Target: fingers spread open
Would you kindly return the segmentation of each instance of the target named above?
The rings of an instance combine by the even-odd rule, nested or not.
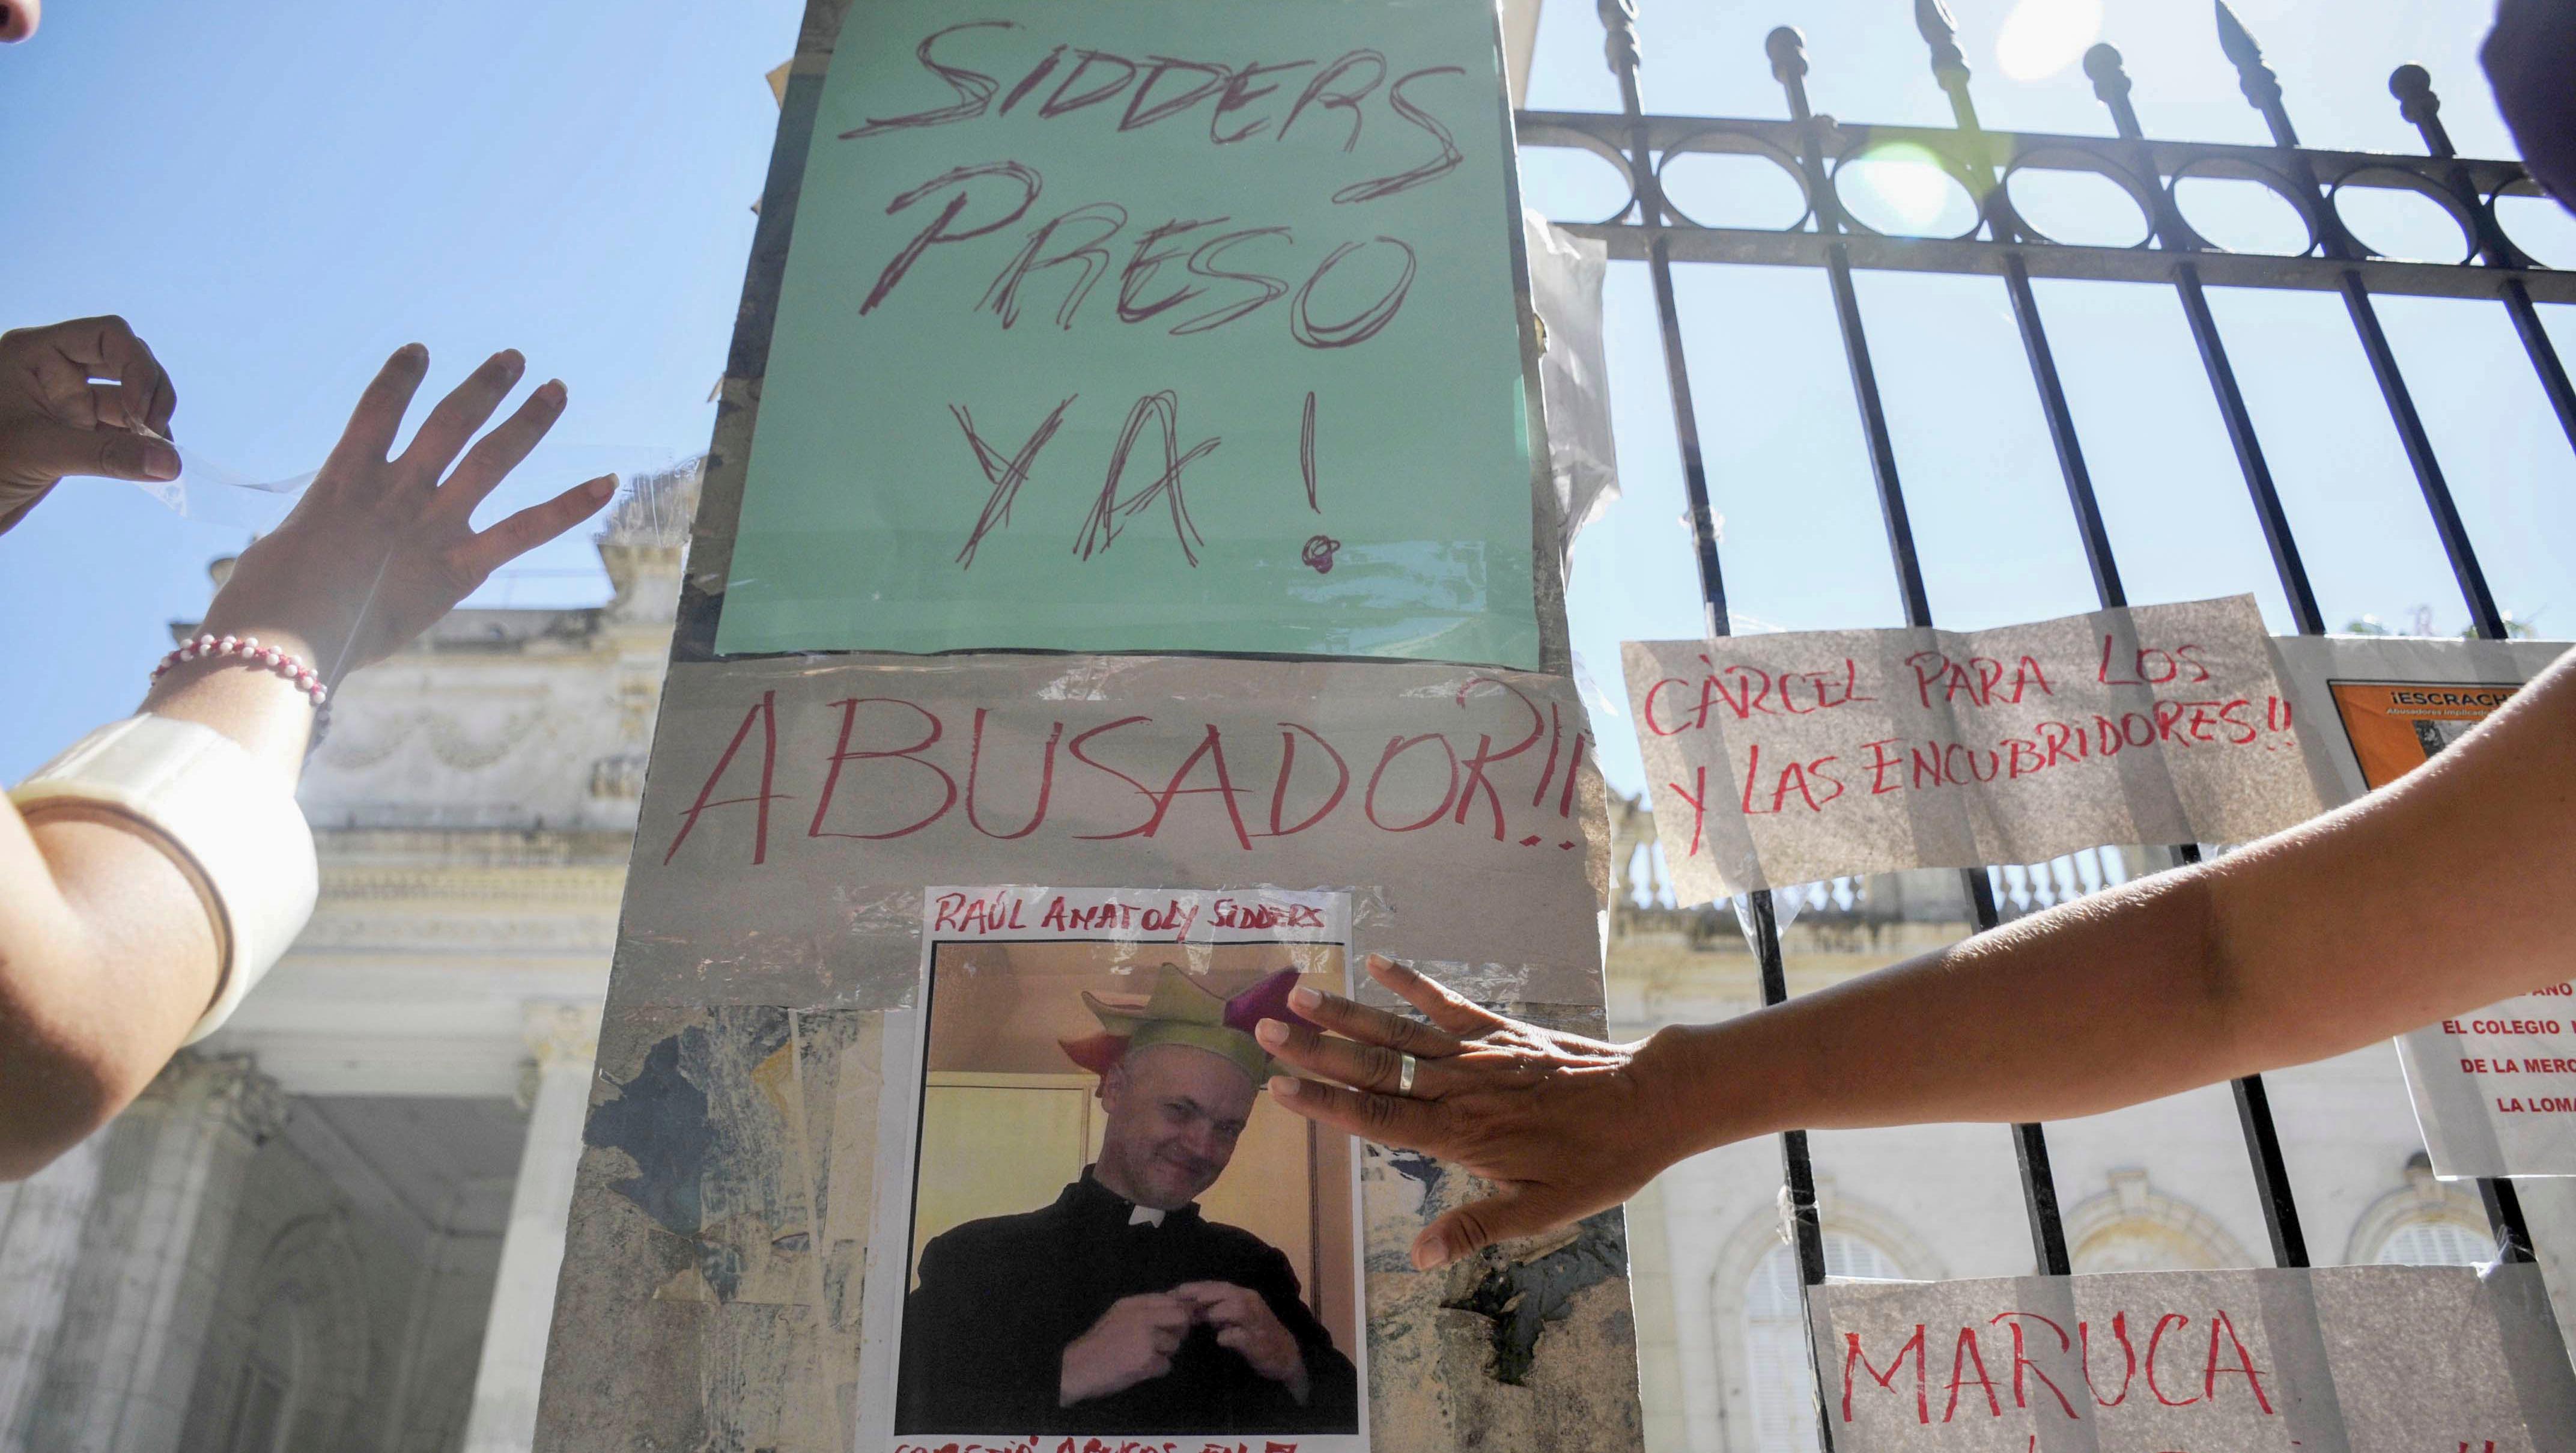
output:
[[[1290,1002],[1298,1014],[1320,1026],[1366,1044],[1381,1045],[1427,1058],[1452,1056],[1464,1048],[1457,1037],[1447,1031],[1337,995],[1300,987],[1291,991]]]
[[[482,501],[531,452],[560,418],[568,395],[560,380],[551,380],[537,388],[512,415],[474,444],[437,494],[436,510],[458,521],[467,520]]]
[[[1550,1231],[1574,1218],[1561,1214],[1545,1200],[1509,1187],[1493,1196],[1459,1207],[1438,1218],[1416,1238],[1411,1256],[1417,1269],[1432,1270],[1495,1243]]]
[[[1267,1083],[1273,1101],[1304,1117],[1383,1144],[1439,1154],[1447,1137],[1445,1116],[1435,1102],[1359,1092],[1334,1085],[1276,1075]]]
[[[1463,1038],[1490,1032],[1506,1023],[1502,1018],[1478,1006],[1434,980],[1381,955],[1369,954],[1367,964],[1373,978],[1423,1013],[1437,1026]]]
[[[381,489],[379,467],[385,462],[409,405],[427,370],[428,352],[416,342],[395,350],[363,393],[321,474],[321,478],[363,480],[370,490]]]
[[[1265,1019],[1256,1028],[1256,1039],[1278,1059],[1341,1083],[1384,1094],[1397,1094],[1402,1081],[1402,1051],[1322,1034],[1310,1027]],[[1422,1098],[1438,1099],[1437,1069],[1444,1063],[1435,1058],[1419,1059],[1413,1093]]]
[[[596,512],[609,500],[616,487],[616,476],[611,473],[578,485],[543,503],[523,509],[470,538],[461,565],[478,582],[504,564],[540,544],[557,537]]]
[[[398,462],[399,488],[419,493],[432,489],[518,381],[525,368],[524,360],[515,350],[504,350],[490,357],[433,408]]]

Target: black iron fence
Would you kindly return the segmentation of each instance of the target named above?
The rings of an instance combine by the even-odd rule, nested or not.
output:
[[[1993,132],[1980,126],[1953,21],[1940,0],[1915,0],[1915,20],[1956,123],[1952,129],[1858,125],[1815,114],[1808,102],[1803,38],[1787,26],[1770,32],[1765,48],[1787,103],[1788,121],[1646,115],[1639,97],[1640,48],[1633,0],[1596,0],[1623,108],[1617,115],[1524,111],[1517,118],[1521,145],[1586,149],[1616,167],[1629,196],[1606,220],[1557,219],[1622,259],[1648,264],[1709,633],[1732,630],[1672,275],[1676,263],[1797,265],[1825,270],[1907,624],[1934,624],[1853,275],[1863,269],[2000,276],[2009,299],[2101,606],[2129,603],[2031,281],[2035,277],[2139,282],[2176,289],[2298,631],[2317,635],[2326,627],[2205,291],[2210,286],[2331,291],[2342,297],[2479,637],[2501,638],[2507,631],[2372,299],[2381,293],[2492,300],[2507,310],[2558,421],[2576,445],[2576,394],[2534,304],[2576,301],[2576,273],[2541,267],[2514,242],[2497,215],[2500,198],[2539,193],[2518,163],[2457,157],[2423,68],[2399,67],[2389,89],[2428,154],[2399,156],[2302,148],[2280,85],[2253,39],[2221,0],[2216,9],[2219,43],[2273,139],[2270,147],[2156,141],[2143,136],[2117,51],[2095,45],[2083,63],[2113,127],[2112,137]],[[1956,237],[1889,236],[1856,217],[1837,187],[1850,164],[1900,146],[1929,159],[1976,200],[1975,223]],[[1662,185],[1666,168],[1682,157],[1715,153],[1767,158],[1795,182],[1806,205],[1796,222],[1777,230],[1702,225],[1677,207]],[[2015,209],[2011,180],[2028,171],[2088,173],[2106,179],[2136,202],[2148,235],[2130,248],[2052,240]],[[2193,230],[2176,199],[2177,186],[2194,177],[2255,183],[2286,202],[2307,230],[2307,247],[2289,256],[2229,252]],[[2378,188],[2430,198],[2461,229],[2461,262],[2411,262],[2374,254],[2345,223],[2341,199]],[[2295,1197],[2261,1078],[2235,1081],[2235,1101],[2276,1264],[2309,1265]],[[2037,1267],[2060,1276],[2071,1270],[2043,1126],[2012,1127]],[[1807,1136],[1794,1130],[1780,1137],[1793,1241],[1805,1286],[1825,1281],[1825,1252]],[[1772,895],[1754,894],[1750,911],[1765,1003],[1788,997]],[[2531,1240],[2510,1181],[2484,1181],[2479,1189],[2504,1256],[2530,1261]],[[1979,929],[2001,922],[1993,872],[1967,869],[1960,879]]]

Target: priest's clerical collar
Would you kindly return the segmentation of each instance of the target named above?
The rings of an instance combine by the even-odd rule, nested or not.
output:
[[[1066,1199],[1076,1207],[1120,1226],[1165,1226],[1174,1220],[1187,1221],[1196,1215],[1195,1205],[1169,1210],[1140,1205],[1119,1196],[1098,1180],[1095,1167],[1086,1166],[1081,1178],[1066,1189]]]

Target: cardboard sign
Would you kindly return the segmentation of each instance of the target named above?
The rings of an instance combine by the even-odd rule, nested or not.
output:
[[[1365,948],[1451,965],[1467,992],[1508,1000],[1597,1002],[1597,912],[1608,844],[1591,840],[1602,792],[1580,706],[1564,678],[1410,665],[962,657],[935,665],[864,658],[674,666],[668,683],[629,881],[617,967],[619,995],[632,1001],[898,1005],[913,991],[923,884],[951,880],[970,862],[997,880],[1060,881],[1069,862],[1091,881],[1363,887]]]
[[[1975,633],[1916,630],[1817,632],[1623,645],[1627,681],[1669,871],[1683,903],[1851,873],[2036,861],[2104,843],[2239,842],[2295,825],[2319,810],[2288,705],[2275,682],[2262,623],[2250,596],[2107,611]]]
[[[2305,720],[2321,795],[2341,803],[2390,784],[2455,742],[2567,649],[2563,644],[2362,638],[2300,638],[2277,643],[2285,681]],[[2576,1175],[2576,984],[2563,982],[2401,1035],[2397,1042],[2420,1127],[2437,1176]]]
[[[1835,1283],[1813,1290],[1815,1351],[1826,1422],[1841,1453],[2010,1449],[2030,1453],[2129,1453],[2224,1449],[2234,1453],[2359,1453],[2381,1449],[2538,1453],[2576,1449],[2576,1387],[2537,1266],[2513,1263],[2490,1268],[2389,1266],[2138,1273],[1921,1283]]]
[[[1370,655],[1537,666],[1532,499],[1546,488],[1498,35],[1493,6],[1470,0],[996,0],[967,12],[941,0],[889,0],[852,9],[835,48],[805,166],[717,641],[719,651],[1037,649]]]

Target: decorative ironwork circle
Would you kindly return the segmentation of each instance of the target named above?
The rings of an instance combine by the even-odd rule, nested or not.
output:
[[[2482,199],[2482,206],[2507,244],[2515,250],[2514,265],[2547,270],[2557,270],[2576,266],[2576,247],[2564,241],[2544,244],[2536,251],[2507,224],[2505,211],[2499,204],[2507,198],[2536,201],[2543,204],[2528,215],[2552,217],[2563,228],[2569,225],[2568,211],[2558,201],[2526,176],[2495,190]],[[2561,258],[2565,261],[2549,262],[2543,258]]]
[[[1903,240],[1971,241],[1985,229],[1985,214],[1976,185],[1960,160],[1943,147],[1928,145],[1914,138],[1873,144],[1864,138],[1857,148],[1833,157],[1827,179],[1844,223],[1861,235]],[[1965,230],[1956,234],[1887,232],[1873,226],[1856,214],[1842,188],[1846,169],[1878,158],[1900,147],[1923,154],[1935,164],[1935,168],[1947,181],[1958,188],[1974,218]]]
[[[1815,200],[1805,174],[1803,163],[1795,154],[1744,129],[1712,125],[1693,132],[1666,146],[1656,160],[1655,169],[1659,192],[1663,195],[1665,208],[1682,223],[1705,230],[1716,230],[1714,225],[1699,220],[1685,211],[1662,184],[1664,173],[1676,159],[1687,155],[1746,156],[1769,161],[1783,173],[1797,189],[1802,205],[1801,213],[1787,224],[1772,231],[1801,232],[1816,215]],[[1710,144],[1710,138],[1727,137],[1732,144],[1722,146]]]
[[[1606,216],[1584,225],[1604,226],[1617,225],[1640,210],[1640,196],[1628,155],[1619,145],[1594,134],[1590,128],[1523,122],[1517,140],[1520,147],[1542,147],[1583,150],[1610,164],[1618,180],[1626,185],[1627,195],[1616,209]],[[1639,217],[1641,224],[1653,220]]]
[[[2177,215],[2212,251],[2252,256],[2314,256],[2320,251],[2325,230],[2321,225],[2319,199],[2311,192],[2274,169],[2234,159],[2202,156],[2186,162],[2173,170],[2164,187]],[[2294,252],[2243,251],[2221,246],[2184,206],[2180,187],[2183,182],[2196,179],[2252,182],[2287,204],[2306,232],[2305,246]]]
[[[2028,239],[2059,245],[2108,246],[2134,250],[2151,248],[2156,241],[2158,204],[2162,194],[2158,187],[2139,178],[2131,168],[2090,149],[2063,146],[2035,148],[2014,158],[1998,181]],[[2026,171],[2042,174],[2093,174],[2113,182],[2136,209],[2140,237],[2134,243],[2078,243],[2048,234],[2031,223],[2029,210],[2012,197],[2012,181]],[[2072,166],[2046,164],[2057,158],[2075,158],[2083,164]]]
[[[2465,264],[2474,260],[2478,251],[2476,215],[2449,189],[2414,171],[2397,167],[2364,165],[2351,170],[2333,180],[2327,188],[2327,200],[2345,234],[2369,249],[2372,255],[2394,260],[2439,262],[2443,259],[2408,259],[2381,252],[2364,233],[2354,228],[2343,212],[2342,197],[2347,186],[2371,191],[2386,190],[2410,192],[2433,201],[2459,230],[2462,252],[2451,264]]]

